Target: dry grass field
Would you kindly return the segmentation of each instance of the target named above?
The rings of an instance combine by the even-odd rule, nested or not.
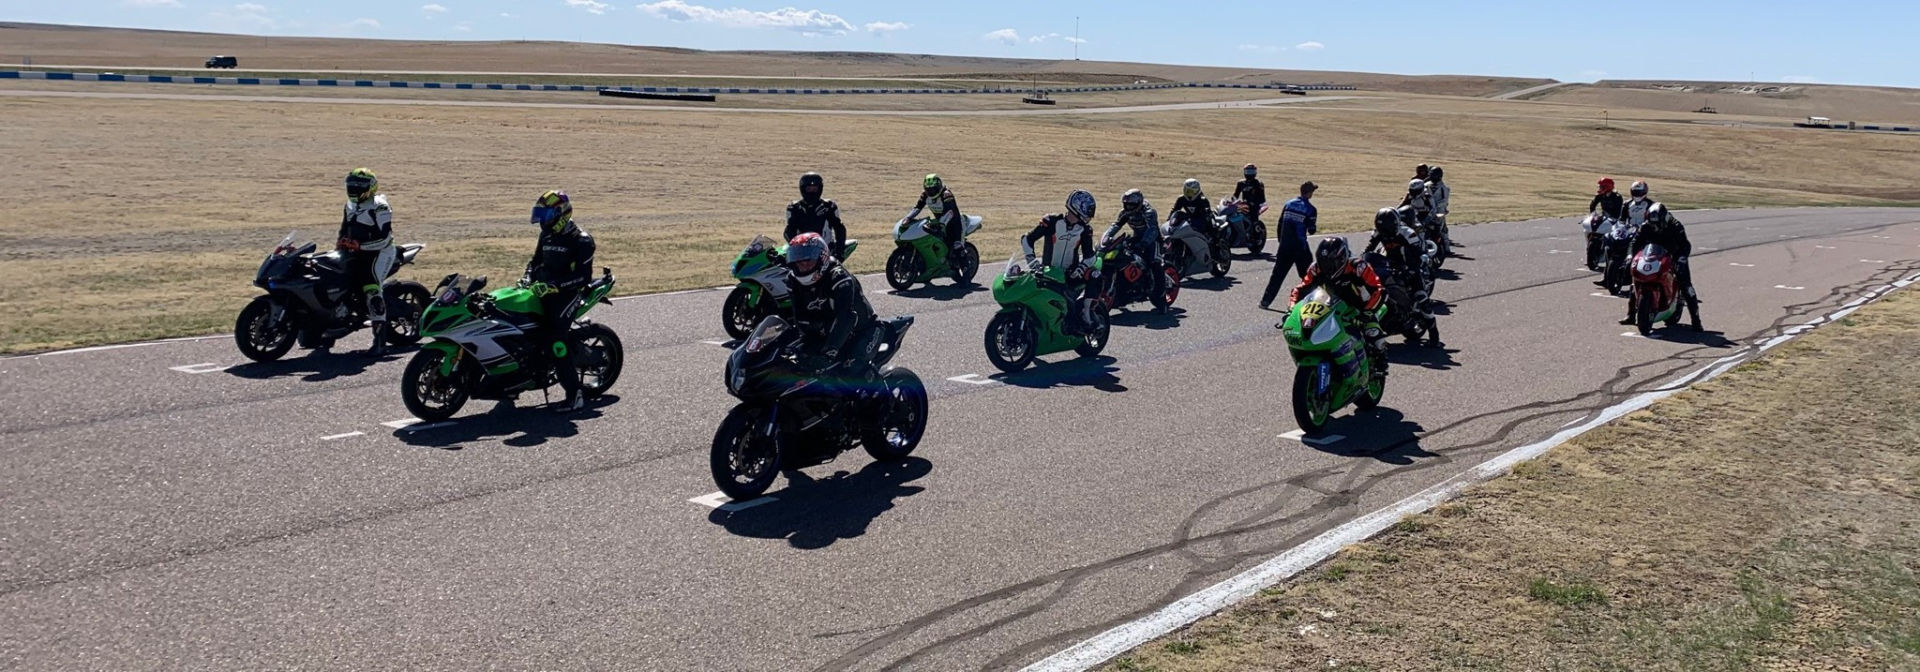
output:
[[[516,275],[534,237],[524,220],[531,199],[547,187],[569,189],[627,293],[712,285],[726,281],[725,262],[755,233],[776,233],[799,172],[822,170],[857,236],[882,243],[850,260],[861,271],[879,268],[888,227],[910,204],[921,174],[938,170],[957,188],[963,209],[988,218],[978,244],[989,259],[1012,253],[1015,236],[1075,188],[1090,188],[1110,209],[1121,190],[1138,186],[1165,206],[1183,178],[1196,175],[1222,196],[1245,161],[1258,162],[1277,197],[1304,178],[1319,181],[1323,223],[1336,230],[1362,229],[1373,209],[1396,199],[1411,164],[1435,159],[1449,166],[1457,223],[1571,213],[1582,210],[1596,173],[1652,178],[1660,196],[1677,207],[1874,203],[1919,199],[1909,176],[1920,172],[1920,156],[1905,137],[1624,121],[1604,129],[1585,119],[1525,115],[1544,104],[1510,103],[1516,118],[1478,119],[1434,98],[1428,111],[1414,98],[1377,111],[1338,109],[1342,103],[1134,114],[943,118],[351,105],[0,97],[0,152],[17,159],[15,169],[0,175],[0,191],[50,197],[7,199],[0,210],[0,308],[22,318],[0,324],[0,350],[13,352],[223,330],[246,298],[257,259],[290,229],[325,241],[336,226],[342,174],[360,164],[377,169],[398,213],[399,238],[432,245],[410,276],[429,281],[452,271]],[[1769,160],[1783,150],[1804,160]]]
[[[1792,119],[1821,115],[1839,121],[1920,125],[1920,89],[1830,85],[1776,84],[1766,85],[1696,82],[1603,81],[1591,86],[1570,86],[1551,89],[1534,100],[1582,104],[1612,109],[1635,108],[1683,113],[1705,120],[1713,120],[1716,115],[1692,113],[1704,106],[1714,107],[1720,115],[1742,115]]]
[[[848,52],[719,52],[672,48],[560,42],[472,42],[294,38],[0,23],[0,61],[17,62],[26,55],[43,64],[198,68],[209,55],[236,54],[244,67],[270,69],[425,72],[442,71],[680,74],[767,77],[832,77],[1026,79],[1086,83],[1123,83],[1143,79],[1151,81],[1336,82],[1376,90],[1451,95],[1486,95],[1525,88],[1547,80],[1475,76],[1409,76],[1385,74],[1183,66],[1097,61],[1045,60]]]
[[[1427,515],[1410,517],[1382,536],[1343,551],[1326,565],[1109,663],[1110,672],[1323,669],[1350,672],[1486,670],[1920,670],[1920,416],[1920,370],[1894,364],[1920,357],[1920,297],[1908,290],[1712,381],[1570,442]]]

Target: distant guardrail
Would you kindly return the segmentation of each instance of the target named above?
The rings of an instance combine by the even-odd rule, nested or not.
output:
[[[1795,122],[1793,126],[1801,128],[1838,130],[1859,130],[1897,132],[1920,132],[1920,127],[1906,126],[1897,126],[1881,124],[1863,124],[1855,122],[1833,122],[1823,123]]]
[[[437,89],[460,90],[592,92],[607,90],[644,93],[757,95],[890,95],[971,94],[1090,93],[1185,88],[1215,88],[1280,90],[1290,88],[1309,91],[1356,90],[1355,86],[1330,84],[1247,84],[1208,82],[1146,84],[1055,88],[1021,87],[1003,87],[980,89],[890,88],[777,88],[755,87],[649,87],[549,84],[504,84],[449,82],[422,82],[381,80],[114,74],[46,71],[0,71],[0,79],[66,81],[219,85],[366,88]]]

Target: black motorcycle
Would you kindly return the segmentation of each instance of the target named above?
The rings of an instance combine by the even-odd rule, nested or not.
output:
[[[1150,268],[1149,260],[1139,253],[1130,234],[1121,234],[1103,242],[1096,253],[1099,260],[1098,297],[1110,311],[1119,310],[1138,302],[1149,302],[1157,311],[1165,311],[1176,301],[1180,291],[1180,270],[1165,266],[1157,271]],[[1162,257],[1166,257],[1166,248],[1162,244]]]
[[[710,464],[715,481],[724,494],[738,502],[762,496],[780,472],[828,463],[858,443],[877,461],[904,460],[920,443],[928,418],[928,395],[922,381],[908,368],[885,368],[897,352],[914,318],[907,316],[877,323],[877,346],[872,355],[872,374],[853,373],[838,366],[823,372],[804,365],[799,353],[803,332],[778,316],[770,316],[731,354],[724,371],[727,391],[741,401],[727,415],[713,439]]]
[[[336,339],[368,326],[367,303],[349,281],[346,257],[339,250],[315,255],[316,243],[295,244],[295,234],[288,234],[263,261],[253,283],[268,293],[255,298],[240,312],[234,330],[235,341],[242,354],[258,363],[278,360],[296,344],[312,349],[331,347]],[[407,281],[386,282],[383,293],[387,309],[388,327],[382,336],[389,346],[409,346],[420,339],[419,316],[431,299],[428,290],[418,283]],[[412,244],[400,246],[393,272],[412,262],[425,245]]]
[[[1429,295],[1418,271],[1403,268],[1392,263],[1387,256],[1377,253],[1366,253],[1366,261],[1383,283],[1387,311],[1380,321],[1381,329],[1387,333],[1404,335],[1408,344],[1417,344],[1425,337],[1432,346],[1440,343],[1436,317],[1432,313]]]

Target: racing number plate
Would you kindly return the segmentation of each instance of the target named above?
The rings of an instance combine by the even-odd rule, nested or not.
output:
[[[1301,316],[1308,320],[1318,320],[1325,317],[1331,313],[1331,305],[1324,303],[1309,303],[1301,306]]]

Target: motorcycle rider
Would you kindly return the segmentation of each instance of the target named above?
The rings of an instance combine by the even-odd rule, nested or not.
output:
[[[843,255],[846,238],[846,231],[839,215],[837,204],[833,200],[822,198],[824,190],[824,179],[819,173],[809,172],[802,175],[799,180],[800,199],[790,203],[787,209],[787,222],[783,236],[790,240],[803,233],[816,233],[825,238],[831,252],[837,258]]]
[[[525,271],[524,280],[539,298],[542,317],[540,327],[543,339],[549,342],[556,373],[565,396],[557,411],[570,413],[583,407],[584,401],[580,395],[580,377],[573,360],[574,347],[571,337],[573,317],[567,310],[590,282],[596,247],[594,240],[572,219],[573,209],[569,197],[564,191],[552,190],[543,194],[532,208],[531,221],[540,231],[536,250]]]
[[[1431,167],[1427,164],[1423,163],[1416,166],[1414,178],[1423,181],[1430,179],[1430,173]]]
[[[1620,219],[1625,216],[1625,202],[1623,198],[1615,189],[1615,181],[1609,177],[1603,177],[1598,181],[1596,194],[1590,202],[1589,213],[1593,212],[1598,208],[1606,218]]]
[[[1160,229],[1157,213],[1147,202],[1139,189],[1130,189],[1122,194],[1122,211],[1102,237],[1103,244],[1116,238],[1124,226],[1130,230],[1132,252],[1139,257],[1154,280],[1154,292],[1165,291],[1166,275],[1162,267]],[[1165,313],[1166,308],[1155,308],[1155,313]]]
[[[1316,249],[1314,263],[1301,283],[1294,288],[1290,295],[1290,303],[1296,304],[1316,287],[1324,287],[1342,301],[1358,309],[1361,331],[1369,354],[1379,362],[1380,372],[1384,375],[1387,369],[1386,348],[1386,335],[1378,323],[1378,309],[1384,298],[1383,285],[1369,264],[1356,264],[1347,242],[1341,237],[1333,236],[1321,240]]]
[[[1430,204],[1432,215],[1437,218],[1444,219],[1450,211],[1450,187],[1444,182],[1444,169],[1439,166],[1432,166],[1429,171],[1428,187]]]
[[[368,168],[355,168],[344,178],[347,198],[335,248],[344,256],[348,285],[351,295],[364,297],[367,315],[372,323],[373,344],[367,352],[376,357],[386,354],[388,325],[383,287],[395,267],[397,252],[392,240],[392,211],[385,196],[378,193],[378,177]]]
[[[1691,244],[1681,222],[1670,213],[1664,204],[1655,202],[1646,209],[1646,224],[1640,228],[1633,241],[1631,250],[1640,250],[1649,245],[1658,245],[1666,250],[1673,258],[1675,264],[1676,288],[1684,299],[1684,308],[1691,315],[1690,325],[1693,330],[1700,331],[1702,326],[1699,310],[1699,299],[1691,277],[1689,259]],[[1634,304],[1630,299],[1627,317],[1619,324],[1630,325],[1635,323]]]
[[[1301,184],[1299,196],[1287,202],[1283,207],[1280,222],[1280,232],[1275,264],[1260,303],[1262,309],[1269,309],[1284,281],[1290,268],[1304,279],[1308,274],[1313,258],[1309,248],[1309,236],[1317,233],[1317,209],[1310,201],[1318,186],[1309,181]]]
[[[790,240],[784,263],[789,275],[793,324],[805,334],[801,364],[820,373],[842,366],[848,380],[865,381],[877,374],[872,365],[878,321],[857,278],[836,260],[823,236],[806,231]]]
[[[1182,194],[1176,201],[1169,215],[1169,221],[1177,223],[1183,221],[1204,236],[1215,259],[1225,258],[1228,252],[1228,243],[1225,234],[1214,226],[1214,214],[1212,208],[1197,179],[1189,178],[1183,183]]]
[[[1437,346],[1440,342],[1435,319],[1431,310],[1428,288],[1432,286],[1425,260],[1425,250],[1416,233],[1402,223],[1399,213],[1394,208],[1381,208],[1376,212],[1373,233],[1362,255],[1363,259],[1377,249],[1382,250],[1394,272],[1409,274],[1415,284],[1407,288],[1412,300],[1412,308],[1419,312],[1420,319],[1435,327],[1429,332],[1432,343]]]
[[[1066,333],[1077,335],[1090,320],[1090,315],[1083,314],[1092,303],[1084,300],[1087,286],[1092,278],[1091,270],[1085,261],[1093,256],[1090,226],[1097,204],[1091,193],[1077,189],[1067,197],[1064,212],[1047,215],[1040,220],[1036,227],[1020,240],[1029,267],[1042,260],[1046,266],[1066,269],[1067,284],[1059,287],[1048,281],[1040,284],[1061,294],[1069,305],[1083,305],[1082,311],[1069,311],[1074,318],[1066,321]],[[1034,243],[1042,240],[1045,244],[1037,260]]]
[[[1260,222],[1260,217],[1267,200],[1263,182],[1258,179],[1258,169],[1256,165],[1250,163],[1243,167],[1243,179],[1237,183],[1232,194],[1233,199],[1240,200],[1243,204],[1244,211],[1247,215],[1249,226]]]
[[[1646,223],[1648,210],[1656,203],[1649,197],[1649,187],[1645,181],[1635,181],[1630,187],[1631,198],[1626,204],[1624,210],[1626,220],[1633,227],[1637,229]]]
[[[948,264],[956,268],[962,265],[960,257],[962,248],[964,220],[959,211],[956,198],[938,174],[928,174],[923,179],[923,190],[906,219],[911,220],[919,216],[923,210],[931,210],[933,223],[937,223],[939,235],[948,248]]]
[[[1414,179],[1409,182],[1407,194],[1403,198],[1401,206],[1412,206],[1419,217],[1418,224],[1423,226],[1426,219],[1432,212],[1432,202],[1429,184],[1426,180]]]

